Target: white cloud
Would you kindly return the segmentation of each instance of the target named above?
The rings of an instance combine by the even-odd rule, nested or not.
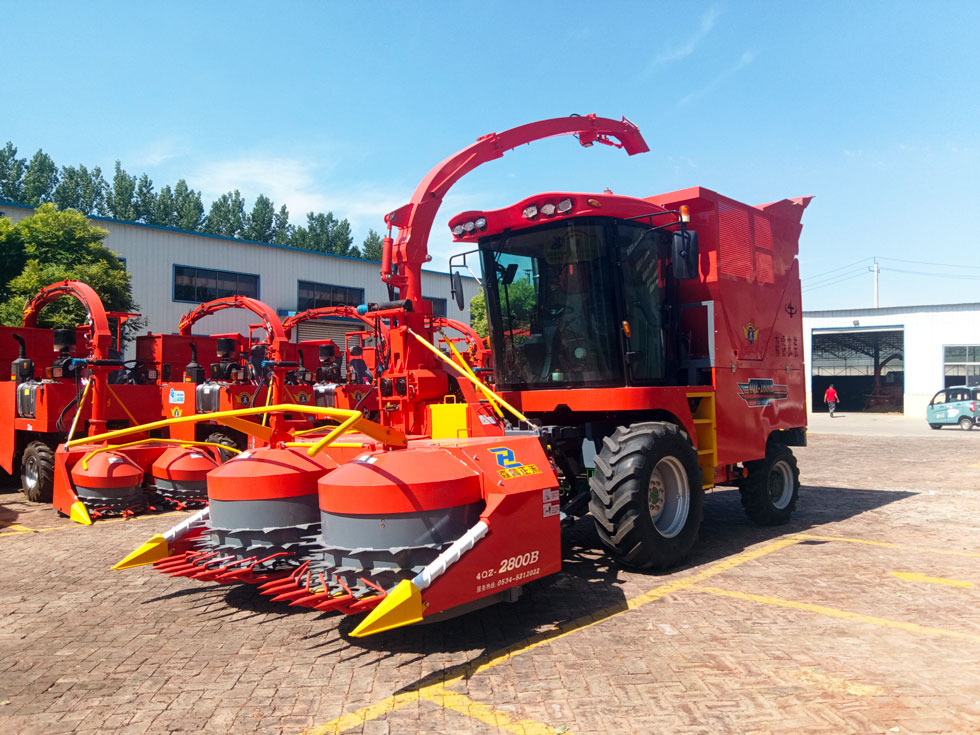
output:
[[[151,142],[138,149],[127,154],[123,162],[124,166],[133,169],[144,167],[155,167],[186,154],[186,146],[179,140],[175,138],[167,138]]]
[[[678,103],[679,108],[684,106],[706,95],[731,76],[751,63],[755,58],[756,54],[751,51],[746,51],[734,65],[724,70],[700,89],[690,93],[681,99]]]
[[[278,156],[250,155],[201,165],[189,180],[202,191],[202,196],[207,203],[227,192],[238,189],[249,204],[260,194],[269,197],[278,207],[285,204],[289,210],[291,224],[302,225],[308,212],[333,212],[335,216],[348,219],[356,233],[366,233],[368,229],[383,230],[383,216],[407,201],[405,192],[389,192],[373,187],[354,184],[341,189],[322,182],[326,167],[298,158]]]
[[[665,64],[685,58],[693,54],[699,44],[711,31],[721,13],[717,7],[713,6],[702,15],[699,25],[696,31],[688,37],[682,45],[664,48],[649,63],[646,70],[648,74]]]

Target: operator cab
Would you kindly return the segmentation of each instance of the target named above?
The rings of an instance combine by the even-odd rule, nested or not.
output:
[[[497,386],[505,390],[522,390],[676,384],[677,338],[669,305],[677,302],[677,277],[697,275],[697,249],[695,233],[684,230],[679,214],[630,197],[554,194],[535,197],[501,211],[460,215],[449,224],[458,240],[478,240],[493,349]]]

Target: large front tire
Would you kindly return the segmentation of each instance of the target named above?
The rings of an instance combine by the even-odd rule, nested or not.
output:
[[[704,495],[696,452],[688,440],[672,423],[651,422],[616,428],[614,435],[604,438],[602,449],[595,461],[595,471],[590,483],[593,492],[590,507],[600,539],[612,557],[624,565],[641,569],[667,569],[679,563],[689,552],[697,539],[702,517]]]
[[[21,488],[24,495],[29,501],[43,503],[51,503],[53,498],[54,452],[48,445],[40,441],[33,441],[25,448],[21,462]]]
[[[760,525],[768,526],[784,524],[789,521],[797,502],[800,485],[797,461],[789,448],[780,444],[771,445],[764,459],[745,463],[748,473],[739,486],[743,508],[751,520]]]

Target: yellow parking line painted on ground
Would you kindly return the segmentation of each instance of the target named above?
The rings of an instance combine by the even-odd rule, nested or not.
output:
[[[980,552],[968,552],[945,549],[907,545],[881,541],[845,537],[827,536],[808,534],[797,534],[792,537],[803,540],[833,541],[868,545],[938,554],[968,557],[973,558],[980,558]]]
[[[612,617],[640,608],[673,592],[692,588],[699,582],[787,547],[800,543],[801,539],[793,536],[780,539],[764,546],[735,555],[692,575],[660,586],[621,605],[609,607],[560,624],[554,629],[534,635],[522,642],[484,655],[471,662],[459,665],[439,674],[438,681],[428,685],[420,684],[411,690],[394,695],[378,702],[305,731],[302,735],[331,735],[362,726],[366,722],[377,718],[430,694],[490,669],[516,656],[594,625]]]
[[[927,576],[919,573],[901,572],[890,571],[888,574],[903,580],[913,582],[920,582],[958,587],[963,588],[972,588],[975,586],[973,582],[967,581],[936,577]]]
[[[6,525],[0,526],[0,530],[4,531],[0,535],[5,535],[8,533],[33,533],[37,531],[35,529],[18,524],[10,524]]]
[[[692,591],[701,592],[713,595],[771,605],[843,619],[925,635],[943,636],[974,641],[980,643],[980,634],[976,634],[933,627],[861,614],[820,605],[734,591],[711,587],[695,586]]]
[[[554,735],[555,728],[533,720],[522,719],[518,720],[506,713],[494,709],[487,705],[471,699],[465,695],[453,692],[444,688],[424,696],[426,700],[443,707],[476,719],[498,730],[519,735]]]
[[[8,526],[2,531],[0,531],[0,537],[18,535],[29,533],[39,533],[62,530],[75,530],[89,527],[73,523],[53,527],[31,528],[15,525]],[[170,511],[165,513],[155,513],[135,516],[128,518],[114,518],[100,519],[96,521],[96,525],[100,526],[113,523],[141,521],[156,518],[167,517],[186,513],[186,511]],[[13,529],[11,528],[23,529],[10,531],[5,529]]]

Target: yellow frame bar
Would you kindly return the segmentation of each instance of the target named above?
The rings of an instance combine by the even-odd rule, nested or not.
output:
[[[71,440],[74,435],[84,404],[87,395],[92,383],[91,377],[86,383],[76,409],[76,413],[73,419],[70,430],[68,434],[68,439]]]
[[[108,445],[96,449],[85,455],[81,461],[83,469],[88,469],[87,461],[99,453],[135,446],[152,443],[165,443],[183,447],[200,446],[214,447],[239,454],[243,451],[236,448],[215,442],[204,442],[189,440],[154,438],[149,438],[142,440],[116,445]]]
[[[342,409],[293,404],[279,404],[260,408],[251,407],[205,414],[198,414],[168,419],[65,442],[67,447],[110,440],[180,424],[213,421],[221,423],[222,419],[242,417],[277,412],[316,415],[344,421],[342,425],[356,425],[358,431],[388,446],[401,447],[407,446],[407,439],[404,433],[396,429],[378,424],[363,417],[360,412]],[[235,422],[237,426],[245,422]]]
[[[519,411],[498,395],[485,386],[481,381],[471,375],[464,369],[459,367],[455,362],[444,355],[438,349],[412,330],[408,330],[419,342],[432,352],[440,359],[452,366],[478,388],[487,398],[491,403],[495,401],[504,407],[520,420],[527,423],[528,419]]]

